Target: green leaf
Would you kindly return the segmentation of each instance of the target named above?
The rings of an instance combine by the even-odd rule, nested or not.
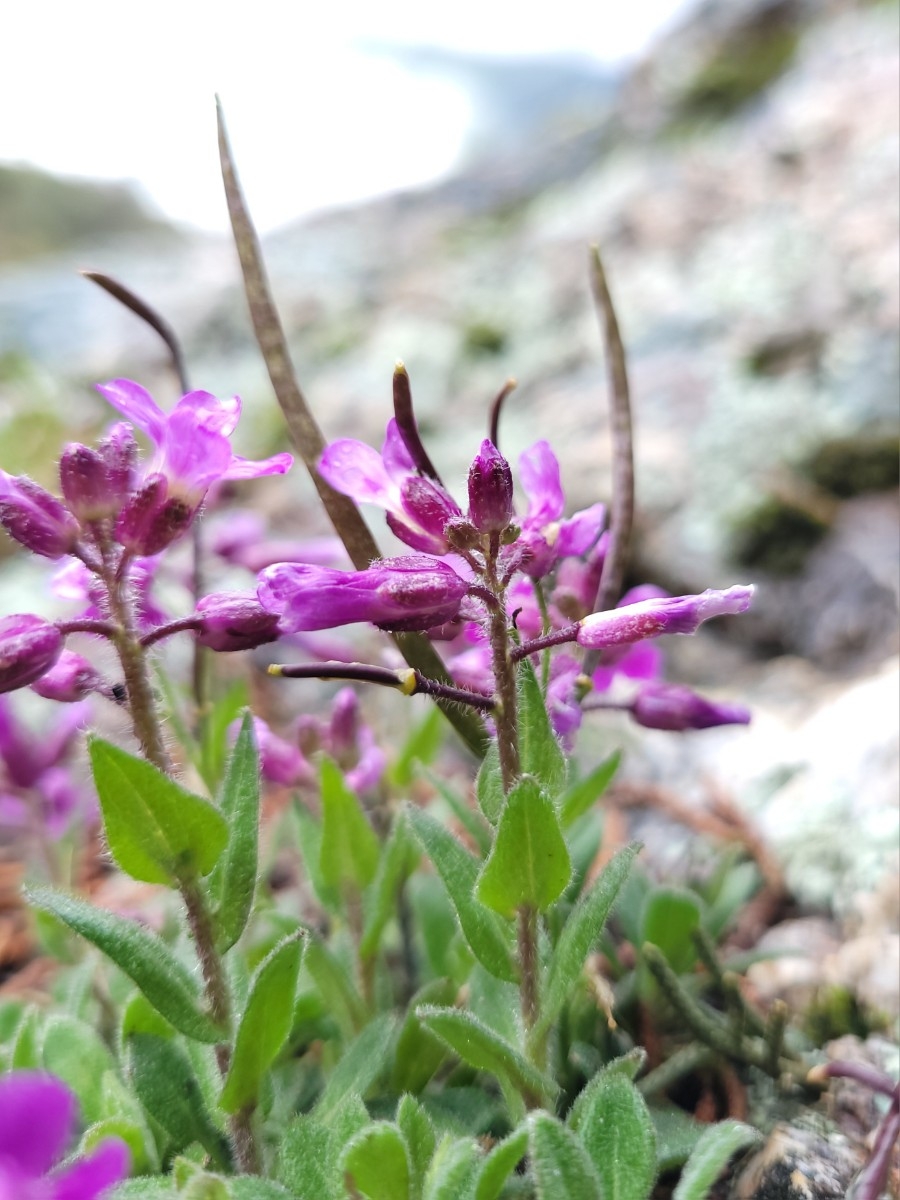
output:
[[[647,1051],[642,1047],[635,1047],[628,1052],[606,1063],[589,1082],[575,1100],[566,1118],[566,1123],[576,1132],[579,1128],[584,1112],[607,1077],[611,1074],[620,1074],[633,1081],[647,1062]]]
[[[149,1176],[125,1180],[114,1188],[109,1195],[109,1200],[177,1200],[178,1194],[174,1184],[170,1179],[157,1176]]]
[[[519,728],[521,767],[523,774],[534,776],[547,794],[555,799],[566,785],[566,759],[550,723],[545,700],[532,663],[526,658],[520,662],[518,673]]]
[[[529,1118],[530,1161],[532,1174],[535,1182],[537,1200],[594,1200],[607,1200],[605,1193],[601,1192],[598,1180],[589,1158],[576,1135],[549,1113],[535,1111]]]
[[[303,968],[312,978],[329,1011],[340,1026],[344,1035],[351,1036],[363,1027],[367,1019],[366,1008],[353,981],[344,965],[318,937],[309,932]]]
[[[513,917],[517,909],[524,905],[545,912],[564,891],[571,873],[571,864],[555,808],[534,777],[526,776],[517,782],[510,793],[500,819],[493,847],[478,879],[476,894],[481,903],[506,917]]]
[[[374,957],[377,952],[384,929],[396,910],[399,891],[418,859],[418,851],[412,844],[405,815],[400,813],[395,816],[391,831],[381,852],[359,949],[362,958],[367,959]],[[440,711],[436,710],[439,719]]]
[[[597,800],[603,794],[617,771],[621,758],[621,751],[616,751],[597,766],[588,775],[569,786],[563,794],[559,802],[560,817],[564,828],[568,828],[594,805]]]
[[[331,1073],[314,1110],[318,1119],[327,1120],[339,1107],[346,1096],[351,1092],[363,1096],[384,1068],[390,1054],[396,1022],[392,1014],[386,1013],[375,1018],[345,1050],[340,1060]]]
[[[174,1041],[149,1034],[134,1034],[126,1044],[128,1072],[137,1095],[148,1113],[169,1135],[177,1152],[196,1140],[205,1148],[219,1166],[227,1168],[230,1164],[230,1152],[224,1135],[216,1128],[203,1102],[201,1090],[185,1053]]]
[[[340,893],[336,888],[326,886],[322,876],[320,866],[323,830],[321,824],[306,807],[301,800],[296,799],[292,807],[292,816],[295,824],[297,840],[300,848],[307,877],[312,886],[318,900],[329,912],[336,913],[341,910]]]
[[[492,840],[492,830],[488,821],[448,784],[433,772],[425,772],[426,778],[439,793],[455,817],[471,838],[482,857],[488,853]]]
[[[291,1194],[278,1184],[263,1177],[238,1175],[229,1178],[227,1182],[230,1192],[231,1200],[296,1200]]]
[[[102,1082],[105,1073],[115,1071],[116,1065],[111,1052],[93,1028],[82,1021],[64,1014],[56,1013],[47,1018],[42,1039],[42,1057],[44,1069],[62,1079],[76,1095],[87,1123],[95,1122],[103,1116]]]
[[[371,1124],[358,1133],[341,1153],[341,1168],[345,1178],[366,1200],[409,1200],[410,1167],[405,1141],[397,1126],[380,1120]]]
[[[27,893],[28,901],[36,907],[52,914],[103,952],[135,983],[155,1009],[180,1032],[199,1041],[214,1042],[220,1040],[223,1032],[201,1008],[201,997],[193,975],[172,953],[161,939],[135,923],[94,907],[77,898],[47,887],[32,887]]]
[[[476,796],[482,812],[491,825],[496,825],[503,807],[505,799],[498,749],[495,739],[489,745],[476,777]]]
[[[110,1137],[116,1137],[125,1142],[129,1150],[131,1170],[137,1174],[146,1174],[158,1172],[159,1168],[158,1156],[152,1143],[152,1139],[145,1124],[123,1115],[107,1117],[92,1124],[85,1130],[78,1147],[78,1157],[91,1153],[102,1142]]]
[[[435,818],[413,806],[407,808],[413,831],[438,872],[454,907],[464,936],[474,955],[490,973],[503,980],[514,982],[518,977],[512,958],[509,931],[501,924],[496,915],[479,903],[474,896],[479,863]]]
[[[449,1006],[456,997],[457,987],[448,979],[437,979],[430,981],[417,991],[411,1000],[398,1037],[394,1058],[391,1080],[393,1091],[417,1093],[421,1092],[447,1056],[445,1045],[423,1027],[415,1011],[419,1005]]]
[[[419,1020],[464,1061],[479,1070],[490,1072],[500,1079],[508,1081],[525,1097],[548,1102],[554,1098],[557,1090],[555,1083],[536,1068],[517,1049],[469,1012],[458,1009],[424,1005],[415,1010]]]
[[[210,793],[214,793],[221,779],[228,746],[228,729],[248,706],[250,702],[246,680],[240,679],[230,685],[222,696],[217,699],[203,721],[203,740],[196,757],[199,771]],[[193,738],[189,738],[185,746],[189,749],[196,744]]]
[[[343,889],[348,885],[362,890],[371,882],[377,870],[380,851],[380,844],[365,815],[356,796],[346,785],[342,772],[334,761],[326,757],[321,762],[320,779],[323,825],[320,859],[321,876],[326,886]]]
[[[705,1200],[710,1189],[735,1153],[761,1141],[761,1136],[758,1131],[747,1125],[733,1120],[727,1120],[707,1128],[699,1140],[686,1165],[673,1195],[673,1200]]]
[[[413,1095],[405,1094],[401,1098],[397,1108],[396,1119],[397,1125],[404,1137],[409,1156],[409,1200],[421,1200],[423,1184],[426,1172],[435,1150],[436,1136],[433,1124],[426,1111]]]
[[[640,1094],[626,1075],[620,1072],[607,1072],[602,1078],[582,1111],[579,1128],[580,1136],[601,1181],[604,1200],[646,1200],[653,1188],[656,1176],[656,1135],[648,1110]]]
[[[331,1131],[326,1125],[312,1117],[304,1115],[293,1120],[284,1133],[280,1142],[277,1174],[295,1196],[311,1200],[344,1200],[346,1193],[339,1180],[336,1164],[340,1147]]]
[[[670,1104],[660,1106],[649,1105],[649,1111],[657,1135],[657,1167],[660,1172],[670,1171],[677,1167],[681,1167],[688,1159],[702,1136],[711,1127],[698,1121],[682,1109]]]
[[[402,747],[397,758],[389,769],[389,779],[394,788],[402,793],[412,784],[418,765],[426,767],[434,760],[443,743],[446,729],[440,710],[430,705],[424,719],[414,726]]]
[[[497,1200],[507,1179],[528,1151],[529,1128],[522,1126],[505,1139],[494,1146],[481,1165],[478,1175],[475,1193],[475,1200]]]
[[[692,934],[700,926],[701,910],[699,899],[687,890],[669,887],[659,887],[652,890],[646,898],[642,911],[640,945],[649,942],[655,945],[665,956],[673,970],[680,975],[691,970],[696,961],[696,951]]]
[[[109,742],[93,736],[89,746],[94,781],[100,802],[105,832],[111,853],[122,870],[139,881],[172,885],[182,878],[211,871],[226,844],[228,832],[225,820],[208,801],[186,790],[146,760],[131,755]]]
[[[252,983],[248,1001],[237,1031],[231,1062],[219,1102],[224,1111],[232,1113],[255,1106],[263,1076],[282,1049],[290,1032],[298,974],[304,946],[300,934],[293,934],[282,941],[267,957],[259,967]]]
[[[228,762],[220,799],[220,810],[227,821],[228,839],[225,849],[215,866],[210,879],[210,893],[217,898],[214,923],[218,950],[222,954],[237,942],[246,925],[252,908],[257,878],[260,787],[259,764],[251,714],[247,712],[244,716],[240,732]]]
[[[570,991],[580,976],[586,959],[598,939],[639,848],[636,843],[620,850],[607,864],[590,889],[580,900],[569,916],[552,955],[539,1026],[540,1031],[546,1031],[561,1009]]]
[[[423,1195],[425,1200],[470,1200],[478,1167],[482,1155],[478,1143],[468,1138],[455,1140],[446,1135],[438,1146],[426,1177]]]

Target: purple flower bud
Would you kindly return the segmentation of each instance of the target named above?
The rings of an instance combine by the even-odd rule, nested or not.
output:
[[[130,426],[122,421],[113,425],[106,436],[98,443],[97,449],[106,466],[108,494],[111,502],[115,498],[117,510],[135,488],[136,469],[138,456],[138,447]]]
[[[0,619],[0,692],[7,692],[30,685],[49,669],[58,658],[63,647],[63,638],[56,626],[40,617],[30,614],[16,614]]]
[[[214,650],[222,652],[246,650],[277,640],[279,633],[279,618],[277,613],[270,612],[263,607],[255,593],[250,592],[210,593],[198,602],[194,616],[201,621],[196,637],[200,644]]]
[[[123,507],[116,525],[116,540],[134,553],[143,556],[152,556],[162,551],[188,529],[197,511],[180,495],[169,496],[168,482],[163,474],[155,474],[148,477]]]
[[[401,507],[399,514],[388,510],[386,516],[387,525],[397,537],[415,550],[438,555],[446,553],[451,548],[444,532],[447,523],[461,516],[458,505],[441,486],[429,479],[415,475],[407,475],[399,486]]]
[[[78,523],[66,507],[55,497],[25,476],[13,477],[0,470],[0,522],[12,537],[34,553],[51,558],[58,558],[71,552],[77,541],[79,533]]]
[[[673,731],[697,730],[728,724],[748,724],[752,718],[750,712],[744,706],[709,701],[684,686],[659,682],[645,685],[630,706],[633,718],[640,724],[649,728]]]
[[[274,565],[261,573],[258,594],[264,607],[283,616],[282,629],[289,632],[323,629],[356,622],[369,622],[390,630],[422,630],[441,624],[455,616],[470,585],[443,562],[423,556],[406,556],[379,561],[361,572],[343,572],[313,565],[286,563]]]
[[[502,532],[510,523],[513,513],[512,505],[513,485],[510,466],[490,440],[485,439],[471,466],[468,479],[469,519],[481,533]]]
[[[137,445],[127,425],[120,423],[115,425],[108,436],[102,440],[96,450],[74,442],[64,449],[59,466],[61,489],[70,508],[81,521],[99,520],[117,513],[134,487],[134,471],[137,455]]]
[[[724,614],[734,614],[746,611],[750,605],[754,588],[745,586],[734,586],[724,591],[709,589],[699,595],[676,597],[652,598],[610,610],[589,615],[580,622],[577,638],[578,643],[584,647],[601,649],[611,646],[627,644],[666,634],[692,634],[706,620]]]
[[[45,698],[65,703],[72,703],[80,700],[97,689],[101,682],[100,675],[89,661],[75,652],[63,649],[54,665],[36,680],[31,686],[34,691]]]

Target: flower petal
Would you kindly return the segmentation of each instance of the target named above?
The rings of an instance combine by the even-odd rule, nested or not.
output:
[[[227,480],[243,480],[272,475],[280,475],[286,473],[293,464],[293,456],[286,452],[281,452],[263,460],[250,460],[233,454],[230,463],[221,478]]]
[[[46,1174],[65,1151],[76,1115],[76,1103],[74,1095],[60,1080],[51,1075],[28,1071],[15,1071],[0,1080],[0,1160],[7,1159],[20,1167],[25,1174],[36,1177]]]
[[[360,503],[370,503],[394,511],[400,510],[399,488],[389,475],[381,455],[373,448],[354,439],[340,439],[326,447],[318,464],[319,473],[334,489]]]
[[[100,1143],[90,1155],[79,1160],[52,1178],[53,1185],[52,1200],[98,1200],[107,1193],[109,1189],[127,1176],[130,1163],[130,1153],[125,1143],[117,1138],[109,1138]]]
[[[107,401],[130,421],[148,435],[157,446],[161,444],[166,423],[166,416],[145,389],[135,382],[125,379],[116,379],[104,384],[99,384],[95,387]]]
[[[519,474],[523,490],[530,501],[525,520],[530,524],[543,526],[559,519],[564,512],[564,495],[561,485],[559,464],[548,442],[541,440],[524,452],[519,459]]]

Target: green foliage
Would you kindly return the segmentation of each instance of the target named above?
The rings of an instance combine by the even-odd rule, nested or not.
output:
[[[339,768],[331,759],[324,757],[321,764],[320,779],[323,825],[319,867],[322,880],[326,887],[338,889],[351,888],[361,890],[371,883],[377,870],[379,858],[379,843],[356,797],[346,784]]]
[[[361,1130],[346,1147],[341,1156],[340,1165],[347,1185],[369,1200],[410,1200],[410,1164],[406,1141],[397,1126],[386,1122],[376,1122]]]
[[[580,1113],[579,1133],[601,1182],[603,1200],[646,1200],[652,1190],[656,1175],[656,1136],[646,1104],[626,1074],[621,1071],[606,1071]]]
[[[248,711],[244,716],[240,732],[229,760],[221,791],[219,808],[227,823],[227,843],[213,869],[209,883],[211,895],[216,899],[215,923],[217,948],[223,953],[235,944],[245,928],[250,915],[256,888],[257,872],[260,788],[258,754],[255,743],[251,716]]]
[[[538,1200],[555,1200],[562,1195],[572,1200],[605,1200],[596,1172],[584,1148],[577,1137],[560,1122],[548,1113],[536,1112],[529,1118],[529,1145],[531,1164]]]
[[[758,1131],[740,1122],[729,1120],[710,1127],[701,1136],[683,1172],[673,1195],[673,1200],[702,1200],[709,1195],[709,1190],[730,1160],[736,1153],[761,1141]]]
[[[501,816],[491,852],[478,878],[476,894],[480,903],[511,919],[522,905],[544,912],[560,897],[570,879],[571,862],[555,808],[535,778],[527,776],[520,779],[509,795]]]
[[[227,842],[228,830],[225,820],[208,801],[187,791],[147,761],[129,754],[112,744],[94,736],[89,746],[94,781],[100,802],[105,832],[110,849],[119,866],[136,880],[173,886],[180,880],[211,871]]]
[[[526,658],[519,664],[518,683],[518,693],[520,728],[520,751],[522,772],[535,778],[550,797],[555,801],[565,785],[567,770],[565,756],[552,728],[541,688],[531,662]]]

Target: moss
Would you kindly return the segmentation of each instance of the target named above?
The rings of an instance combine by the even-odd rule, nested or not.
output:
[[[889,490],[900,485],[900,437],[893,435],[860,436],[835,439],[822,444],[800,467],[803,474],[819,487],[837,497],[844,499],[865,493]]]
[[[795,56],[800,39],[791,4],[785,2],[771,5],[753,15],[716,47],[683,91],[676,108],[676,125],[724,120],[761,93],[789,67]]]
[[[864,1040],[872,1034],[885,1028],[887,1021],[884,1015],[876,1012],[865,1005],[846,987],[835,985],[819,990],[804,1016],[804,1031],[816,1047],[849,1034]]]
[[[827,523],[799,506],[773,497],[766,497],[757,507],[734,523],[732,529],[731,555],[737,565],[763,571],[776,576],[792,576],[801,572],[811,551],[821,542],[828,530]]]

